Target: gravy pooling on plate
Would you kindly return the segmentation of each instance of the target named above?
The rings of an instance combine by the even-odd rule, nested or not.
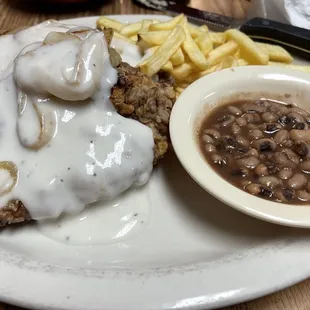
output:
[[[130,187],[144,185],[149,179],[152,171],[154,154],[153,149],[154,143],[151,129],[133,120],[124,118],[118,114],[109,99],[111,89],[117,80],[117,71],[111,66],[107,43],[103,33],[90,29],[84,32],[79,29],[75,35],[73,28],[69,33],[63,33],[74,27],[54,22],[47,22],[12,35],[1,38],[6,47],[6,63],[0,63],[0,127],[1,131],[0,150],[0,206],[5,206],[10,200],[17,199],[23,202],[33,219],[53,218],[63,213],[78,213],[88,204],[98,200],[113,198]]]
[[[278,202],[295,204],[310,203],[310,113],[296,106],[268,99],[259,100],[252,100],[233,102],[215,107],[202,122],[199,133],[199,141],[201,150],[205,158],[218,174],[229,182],[253,195]]]

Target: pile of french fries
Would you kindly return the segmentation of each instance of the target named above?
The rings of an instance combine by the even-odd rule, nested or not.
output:
[[[138,65],[145,74],[152,76],[162,70],[169,72],[176,79],[176,91],[179,94],[190,84],[204,75],[227,68],[250,65],[265,65],[284,66],[310,73],[310,66],[304,66],[292,65],[293,59],[291,55],[283,48],[279,46],[255,42],[248,36],[236,29],[231,29],[224,32],[211,32],[206,25],[198,27],[190,24],[185,16],[181,14],[167,21],[162,21],[145,19],[140,22],[128,24],[124,24],[118,21],[102,16],[97,21],[97,26],[99,29],[110,28],[114,29],[114,36],[117,38],[139,46],[144,56]]]

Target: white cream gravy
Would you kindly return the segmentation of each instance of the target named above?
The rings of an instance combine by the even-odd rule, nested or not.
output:
[[[84,41],[63,42],[52,45],[40,45],[50,31],[64,32],[73,27],[53,22],[47,22],[16,34],[6,36],[0,39],[0,44],[5,41],[7,52],[0,55],[0,122],[1,128],[0,151],[0,161],[12,161],[18,168],[18,182],[11,192],[0,197],[0,205],[4,206],[10,199],[18,199],[23,202],[33,218],[38,220],[57,217],[62,214],[80,213],[86,205],[102,199],[110,200],[132,186],[141,186],[149,180],[152,170],[154,144],[151,129],[137,122],[118,115],[109,99],[110,92],[117,79],[117,73],[111,66],[103,34],[95,32]],[[45,137],[49,141],[40,145],[40,125],[37,110],[48,120],[45,130],[53,135]],[[0,188],[6,188],[11,181],[6,173],[0,173]],[[13,67],[12,61],[26,45],[30,53],[24,54],[25,50],[19,55]],[[81,61],[77,67],[75,60],[80,57]],[[40,146],[38,149],[32,148],[37,142]]]

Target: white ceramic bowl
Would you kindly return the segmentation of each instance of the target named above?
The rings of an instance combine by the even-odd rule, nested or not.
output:
[[[222,104],[232,99],[266,97],[282,100],[289,103],[294,103],[310,111],[310,74],[284,68],[263,66],[248,66],[228,69],[205,76],[188,87],[178,99],[173,109],[170,122],[170,133],[173,146],[178,157],[184,167],[194,180],[210,193],[223,202],[249,215],[271,222],[289,226],[310,227],[310,205],[291,205],[273,202],[251,195],[229,183],[215,172],[204,159],[197,143],[197,128],[200,122],[210,109],[216,104]]]

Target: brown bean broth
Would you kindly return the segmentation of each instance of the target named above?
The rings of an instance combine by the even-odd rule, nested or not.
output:
[[[278,202],[294,204],[305,204],[310,202],[310,136],[307,142],[303,140],[308,131],[310,135],[310,113],[295,106],[270,100],[261,99],[255,100],[237,101],[217,106],[209,112],[202,122],[198,134],[200,148],[206,160],[216,172],[231,184],[252,194],[262,198]],[[221,138],[215,139],[213,134],[206,136],[206,131],[211,129],[220,133]],[[245,138],[250,145],[242,145],[239,136]],[[248,120],[245,126],[243,118]],[[237,122],[243,126],[236,126]],[[231,129],[235,128],[235,134]],[[303,139],[299,139],[300,134]],[[230,124],[223,127],[226,123]],[[236,115],[239,110],[240,114]]]

